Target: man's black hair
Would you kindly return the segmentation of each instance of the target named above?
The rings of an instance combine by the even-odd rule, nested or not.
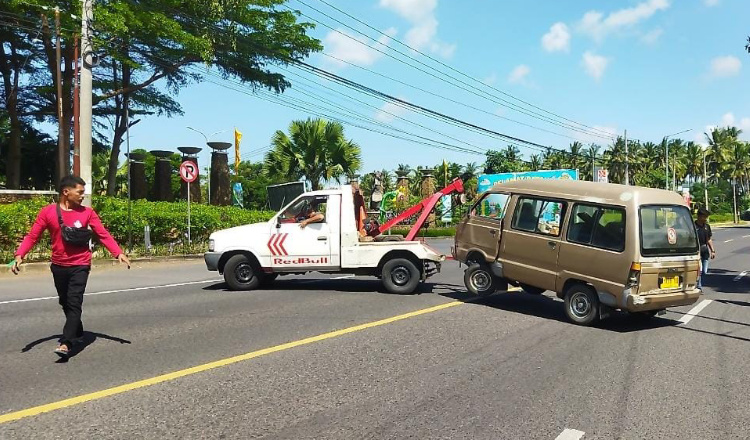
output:
[[[697,214],[699,216],[709,216],[710,214],[710,213],[706,208],[702,207],[698,209]]]
[[[67,188],[74,188],[78,185],[82,185],[85,186],[85,181],[78,176],[72,175],[67,175],[61,179],[58,186],[58,190],[61,195],[63,190]]]

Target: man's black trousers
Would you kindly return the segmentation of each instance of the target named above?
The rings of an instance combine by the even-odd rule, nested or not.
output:
[[[90,266],[61,266],[52,264],[51,269],[53,276],[55,285],[59,298],[59,304],[61,305],[66,317],[66,321],[63,330],[63,336],[60,342],[71,348],[73,343],[80,339],[83,335],[83,326],[81,321],[82,307],[84,294],[90,271]]]

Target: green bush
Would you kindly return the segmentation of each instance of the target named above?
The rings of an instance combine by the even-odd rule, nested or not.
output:
[[[439,237],[455,237],[455,227],[450,227],[444,228],[440,228],[422,228],[419,232],[418,237],[436,238]],[[395,235],[401,235],[406,236],[411,228],[405,227],[398,227],[390,229],[390,234]],[[383,233],[387,235],[387,231]]]
[[[187,202],[151,202],[140,200],[132,202],[131,223],[128,222],[128,213],[127,200],[108,197],[94,197],[93,206],[99,215],[104,225],[121,245],[127,242],[128,234],[128,224],[130,224],[134,244],[141,245],[144,240],[144,227],[149,224],[152,245],[158,249],[168,249],[170,243],[184,240],[187,229]],[[191,204],[191,238],[198,248],[204,248],[209,235],[217,230],[269,220],[275,213],[266,211],[252,211],[234,207],[221,207],[198,204]],[[11,259],[16,248],[31,227],[40,209],[49,203],[43,199],[33,199],[0,206],[0,261],[7,261]],[[49,258],[49,244],[48,233],[43,238],[29,256],[29,260]],[[184,244],[178,251],[185,253],[190,250]]]

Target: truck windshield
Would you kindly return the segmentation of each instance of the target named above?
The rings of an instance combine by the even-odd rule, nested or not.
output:
[[[652,205],[640,207],[641,252],[643,256],[667,256],[696,254],[699,249],[695,228],[688,208],[680,205]]]

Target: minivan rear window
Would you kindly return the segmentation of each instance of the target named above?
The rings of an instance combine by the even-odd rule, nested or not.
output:
[[[687,207],[678,205],[648,205],[640,207],[641,250],[643,256],[660,256],[685,255],[697,253],[699,248],[695,229],[690,212]]]

